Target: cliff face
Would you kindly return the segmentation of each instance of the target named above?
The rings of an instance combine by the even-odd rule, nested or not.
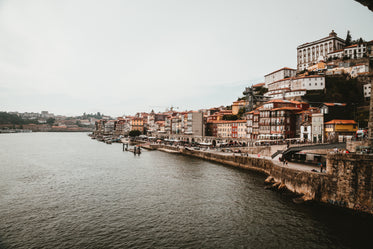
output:
[[[365,6],[367,6],[369,10],[373,11],[373,1],[371,0],[354,0],[360,3]]]

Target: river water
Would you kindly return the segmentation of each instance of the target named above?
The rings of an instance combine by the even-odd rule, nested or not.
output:
[[[294,204],[289,196],[263,189],[265,176],[193,158],[156,151],[143,151],[140,157],[122,150],[121,144],[108,145],[91,139],[84,133],[28,133],[24,134],[0,134],[0,248],[356,248],[371,247],[372,219],[333,208],[316,205]]]

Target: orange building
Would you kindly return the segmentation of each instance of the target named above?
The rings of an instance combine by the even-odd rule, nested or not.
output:
[[[142,132],[143,134],[144,130],[144,118],[136,117],[135,117],[131,119],[131,130],[138,130]]]

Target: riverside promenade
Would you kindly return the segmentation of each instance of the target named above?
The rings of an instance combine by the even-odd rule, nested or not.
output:
[[[288,190],[299,196],[296,200],[300,202],[314,201],[331,205],[364,213],[373,214],[373,155],[345,154],[335,154],[331,153],[327,154],[326,171],[320,174],[320,167],[306,165],[290,162],[286,165],[279,161],[278,156],[273,159],[268,156],[264,156],[257,154],[231,153],[207,149],[203,150],[180,146],[173,146],[157,144],[152,144],[147,148],[162,150],[166,152],[178,153],[187,156],[191,156],[240,168],[263,173],[268,176],[265,181],[269,188],[281,190]]]
[[[320,167],[318,167],[315,165],[299,164],[301,163],[290,162],[286,165],[279,161],[279,157],[280,159],[281,155],[279,155],[272,159],[270,156],[264,156],[256,154],[248,154],[248,157],[255,158],[260,158],[272,161],[273,163],[274,164],[279,166],[280,167],[303,171],[309,171],[311,172],[320,171]],[[214,152],[212,149],[211,153],[226,155],[230,155],[233,153],[219,152]],[[242,156],[238,153],[234,153],[235,156]]]
[[[316,165],[302,164],[300,163],[290,162],[286,165],[279,161],[280,156],[282,155],[277,155],[277,156],[273,158],[269,156],[264,156],[259,153],[257,154],[236,153],[226,152],[221,151],[214,149],[207,149],[205,150],[196,150],[196,151],[209,153],[217,155],[227,156],[231,156],[240,157],[240,156],[254,158],[263,159],[271,161],[275,165],[286,168],[291,169],[302,171],[311,172],[315,173],[320,171],[320,167]],[[173,152],[171,153],[180,152],[181,154],[180,148],[184,148],[185,150],[185,147],[181,146],[171,146],[159,145],[155,144],[153,148],[153,149],[157,149],[166,152]],[[148,148],[149,150],[149,147],[143,146],[144,148]],[[195,150],[193,149],[188,149],[191,150]]]

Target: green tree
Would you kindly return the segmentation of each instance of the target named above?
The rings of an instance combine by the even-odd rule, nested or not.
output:
[[[212,128],[213,130],[212,125],[208,125],[210,124],[206,125],[205,134],[207,136],[212,136],[213,134]]]
[[[241,107],[239,110],[237,115],[240,120],[241,118],[245,112],[245,107]]]
[[[350,46],[351,44],[351,38],[352,40],[350,32],[348,29],[345,41],[345,46]]]
[[[238,118],[238,116],[236,115],[224,115],[223,118],[223,120],[237,120]]]
[[[132,137],[136,137],[141,135],[141,131],[137,130],[132,130],[129,132],[129,136]]]
[[[14,114],[10,114],[5,112],[0,112],[0,124],[15,124],[20,125],[25,123],[29,123],[25,120],[24,120],[18,116]]]
[[[46,122],[47,122],[48,125],[53,125],[55,121],[55,119],[53,118],[48,118]]]

